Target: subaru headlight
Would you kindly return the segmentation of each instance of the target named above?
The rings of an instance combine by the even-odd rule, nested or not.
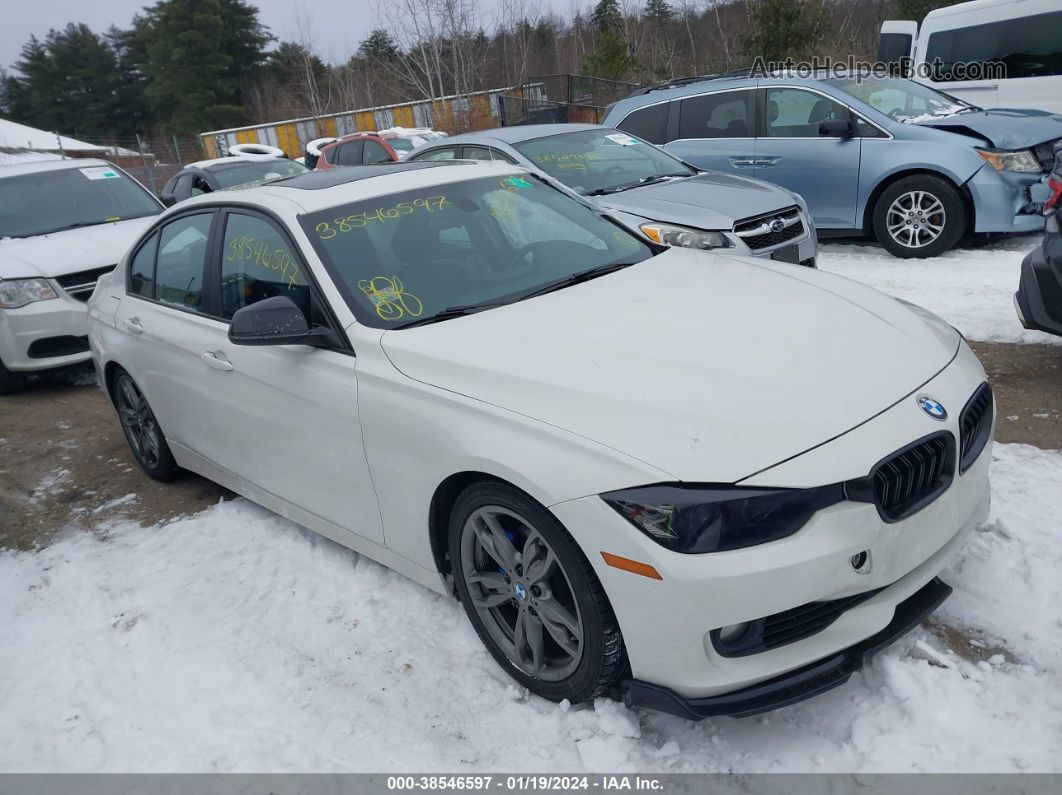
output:
[[[845,499],[843,484],[810,489],[770,489],[727,486],[703,486],[677,484],[648,486],[600,494],[603,500],[646,535],[669,550],[689,554],[726,551],[765,543],[793,535],[818,511]]]
[[[11,280],[0,280],[0,308],[8,309],[21,307],[34,302],[58,298],[57,293],[44,279],[13,279]]]
[[[1041,173],[1044,169],[1031,150],[1016,150],[1012,151],[982,148],[975,148],[979,155],[997,170],[1024,173]]]
[[[657,243],[669,246],[703,249],[726,248],[732,244],[721,232],[700,230],[674,225],[654,223],[641,224],[640,229],[645,236]]]

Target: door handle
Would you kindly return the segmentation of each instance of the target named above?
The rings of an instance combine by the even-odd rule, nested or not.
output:
[[[138,317],[134,317],[130,318],[126,318],[124,322],[127,329],[134,334],[141,334],[144,330]]]
[[[736,167],[751,166],[755,166],[755,159],[751,157],[729,157],[731,164]]]
[[[767,167],[775,165],[781,158],[780,156],[771,156],[773,157],[757,158],[753,161],[757,167]]]
[[[206,352],[201,355],[201,360],[214,369],[221,371],[233,371],[233,364],[226,359],[220,358],[213,352]]]

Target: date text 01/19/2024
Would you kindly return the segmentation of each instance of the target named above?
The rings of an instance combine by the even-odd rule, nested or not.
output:
[[[505,776],[487,775],[461,775],[389,776],[386,781],[388,790],[430,791],[453,790],[486,791],[492,790],[511,791],[624,791],[661,791],[665,784],[660,778],[649,776],[609,775],[579,776],[522,774]]]

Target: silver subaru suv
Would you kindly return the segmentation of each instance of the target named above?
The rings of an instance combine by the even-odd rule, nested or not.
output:
[[[618,221],[656,242],[667,245],[705,249],[728,249],[733,253],[815,267],[817,245],[814,225],[802,197],[785,189],[754,178],[698,169],[634,135],[612,128],[586,124],[549,124],[517,126],[462,134],[434,141],[415,150],[406,160],[499,160],[527,167],[553,183],[582,195],[608,210]]]

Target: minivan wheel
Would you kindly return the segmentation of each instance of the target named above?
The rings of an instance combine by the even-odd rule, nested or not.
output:
[[[122,428],[130,448],[141,467],[152,478],[161,481],[173,481],[179,471],[163,433],[146,399],[131,377],[126,372],[120,372],[115,378],[113,387],[114,401]]]
[[[449,553],[457,591],[472,625],[494,659],[518,682],[536,694],[555,702],[566,699],[575,704],[606,693],[626,670],[626,658],[622,636],[607,597],[590,564],[565,529],[546,509],[512,486],[493,482],[470,485],[457,499],[449,521]]]
[[[9,370],[0,361],[0,395],[5,395],[13,393],[23,388],[26,382],[25,378],[22,374],[13,372]]]
[[[956,246],[965,231],[967,223],[967,210],[958,190],[944,178],[928,175],[915,175],[900,179],[885,189],[878,199],[873,212],[873,229],[878,240],[889,253],[900,258],[922,258],[936,256]]]

